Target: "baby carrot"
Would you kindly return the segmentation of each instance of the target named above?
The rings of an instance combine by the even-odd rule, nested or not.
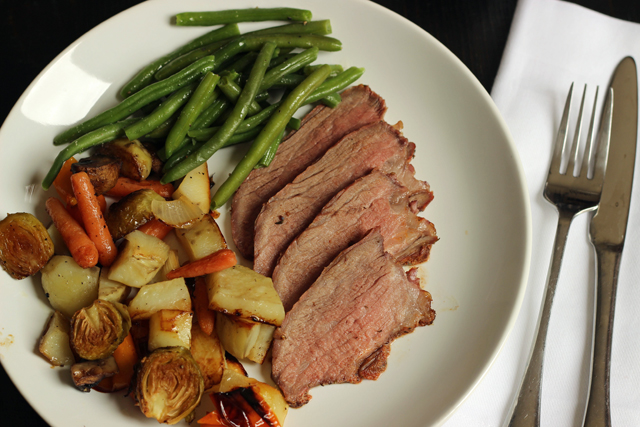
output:
[[[134,342],[131,334],[130,333],[116,349],[113,354],[119,369],[119,372],[113,378],[113,386],[114,390],[121,390],[128,387],[134,374],[134,369],[136,364],[139,360]]]
[[[73,218],[58,199],[52,197],[47,200],[45,205],[47,211],[61,235],[74,260],[83,268],[89,268],[95,266],[99,260],[99,255],[95,245],[87,235],[80,224]]]
[[[197,318],[198,324],[201,330],[208,335],[211,335],[214,329],[215,323],[215,313],[208,308],[209,304],[207,289],[205,281],[202,277],[197,277],[195,283],[195,288],[193,298],[193,305]]]
[[[68,206],[74,206],[78,203],[72,191],[70,178],[72,174],[71,169],[71,165],[78,161],[72,157],[63,164],[61,169],[53,182],[53,185],[57,193]]]
[[[85,172],[80,172],[72,175],[71,180],[72,186],[75,196],[78,200],[78,204],[83,220],[85,228],[90,239],[94,242],[99,254],[99,260],[102,266],[111,266],[117,255],[117,249],[107,226],[93,187],[88,176]]]
[[[124,177],[119,177],[115,186],[105,194],[112,197],[121,198],[137,190],[149,188],[153,190],[161,196],[166,198],[171,197],[174,190],[172,183],[162,184],[158,181],[152,180],[137,181]]]
[[[186,264],[172,271],[167,274],[167,279],[172,279],[180,277],[189,278],[200,276],[223,270],[230,267],[234,266],[237,262],[235,254],[230,249],[223,249],[198,260]]]
[[[173,228],[157,219],[152,219],[154,220],[149,221],[138,228],[138,230],[148,235],[156,237],[160,239],[164,239]]]

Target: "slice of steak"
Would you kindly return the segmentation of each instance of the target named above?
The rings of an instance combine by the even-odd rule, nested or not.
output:
[[[326,152],[322,158],[309,167],[269,200],[263,207],[256,220],[255,227],[254,270],[270,277],[279,258],[291,243],[312,221],[330,199],[357,179],[377,168],[386,173],[394,173],[401,183],[416,193],[429,188],[428,183],[415,180],[413,167],[409,163],[415,151],[415,145],[402,136],[399,130],[383,121],[362,127],[346,136]],[[427,192],[415,202],[416,209],[423,209],[431,199],[431,193]]]
[[[431,294],[421,289],[413,271],[407,274],[383,248],[383,239],[378,230],[374,229],[359,242],[344,251],[334,260],[287,314],[283,323],[275,332],[273,347],[272,377],[282,391],[287,402],[293,407],[300,407],[310,400],[309,389],[316,386],[337,383],[357,383],[363,379],[377,379],[385,369],[391,341],[419,326],[431,324],[436,316],[431,306]]]
[[[378,227],[384,240],[384,248],[402,265],[412,265],[426,261],[429,255],[431,246],[438,240],[435,228],[431,222],[418,216],[412,206],[415,199],[430,198],[431,194],[428,188],[420,188],[417,193],[411,191],[391,176],[377,170],[359,179],[339,193],[327,204],[309,226],[293,241],[279,261],[272,275],[274,286],[282,301],[286,311],[290,310],[293,305],[318,277],[324,268],[343,250],[351,244],[360,240],[369,230]]]
[[[238,249],[243,256],[249,259],[253,259],[254,231],[254,222],[264,203],[320,157],[332,146],[344,136],[365,125],[382,120],[386,111],[385,101],[367,86],[360,85],[346,90],[341,94],[342,100],[338,106],[332,109],[321,105],[316,107],[303,119],[301,128],[289,136],[280,146],[274,159],[269,167],[254,170],[236,192],[232,200],[231,211],[232,237]]]

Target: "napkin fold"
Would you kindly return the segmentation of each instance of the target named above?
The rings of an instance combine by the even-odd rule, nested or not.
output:
[[[444,426],[502,426],[521,381],[532,344],[550,262],[558,215],[554,207],[544,199],[542,193],[549,167],[553,145],[570,85],[575,81],[571,137],[584,84],[588,84],[583,128],[586,133],[596,88],[599,84],[598,118],[614,68],[623,57],[631,56],[640,62],[640,25],[615,19],[576,5],[556,0],[519,0],[508,40],[491,95],[510,129],[526,175],[532,211],[533,237],[531,267],[527,289],[517,322],[502,351],[484,379]],[[595,282],[595,256],[588,239],[588,224],[592,214],[586,213],[575,218],[571,226],[553,306],[549,332],[547,336],[543,378],[541,422],[543,426],[581,426],[587,399]],[[640,426],[640,250],[640,161],[636,160],[636,168],[626,240],[619,277],[613,339],[610,398],[613,426]]]

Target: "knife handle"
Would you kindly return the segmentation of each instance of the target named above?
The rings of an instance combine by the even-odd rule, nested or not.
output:
[[[596,288],[594,330],[591,378],[589,396],[583,426],[588,427],[611,427],[610,404],[610,364],[614,314],[617,285],[621,256],[621,251],[605,247],[596,246],[597,264],[597,279]]]

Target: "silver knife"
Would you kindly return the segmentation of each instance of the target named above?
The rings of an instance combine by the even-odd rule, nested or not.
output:
[[[598,209],[591,221],[589,234],[592,243],[595,248],[597,261],[596,305],[591,380],[588,402],[583,425],[587,427],[611,427],[609,397],[609,381],[612,337],[615,303],[618,274],[625,238],[632,186],[636,153],[638,105],[637,75],[635,62],[630,56],[622,60],[617,67],[611,84],[614,94],[613,116],[608,161],[602,193]]]

